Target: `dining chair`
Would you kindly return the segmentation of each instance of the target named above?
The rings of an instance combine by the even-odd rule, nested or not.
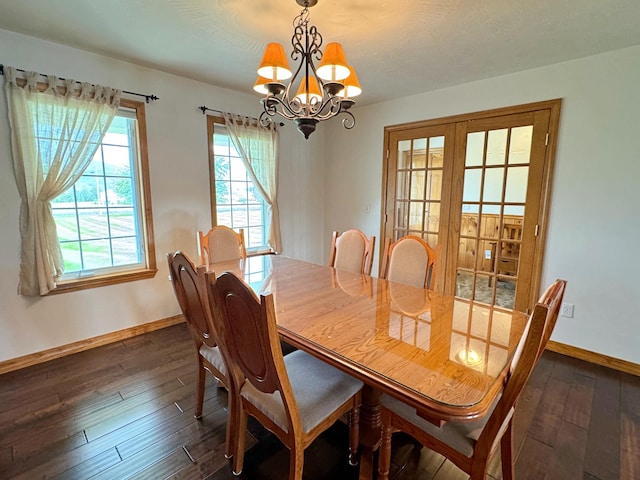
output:
[[[198,279],[196,269],[190,259],[183,253],[179,251],[167,255],[170,277],[173,289],[194,341],[197,357],[198,372],[196,384],[195,418],[201,419],[202,415],[206,371],[209,371],[228,391],[229,385],[226,367],[216,341],[212,325],[209,319],[207,299],[202,290],[202,281]]]
[[[408,433],[423,445],[444,456],[469,475],[471,480],[485,480],[489,459],[499,447],[501,452],[503,480],[513,480],[513,438],[512,423],[516,402],[521,392],[543,351],[555,325],[566,286],[566,281],[558,280],[547,289],[533,309],[510,365],[502,392],[493,406],[491,412],[480,419],[467,422],[450,421],[438,426],[417,414],[414,408],[386,394],[381,395],[381,420],[383,425],[378,464],[378,480],[387,480],[389,474],[391,447],[391,439],[393,431],[403,431]]]
[[[350,229],[339,235],[337,231],[333,231],[329,262],[329,266],[338,269],[370,275],[373,262],[373,255],[375,243],[375,235],[369,238],[361,231],[357,229]]]
[[[380,277],[393,282],[401,283],[423,288],[433,289],[439,252],[439,246],[433,248],[422,238],[413,235],[409,235],[399,239],[395,242],[391,243],[390,239],[386,239],[380,271]]]
[[[210,304],[215,306],[213,312],[214,324],[221,343],[222,353],[227,361],[231,386],[227,443],[232,446],[232,469],[235,476],[242,473],[248,415],[253,416],[266,428],[277,436],[290,450],[290,480],[302,479],[304,451],[315,438],[343,415],[349,414],[349,462],[356,465],[359,436],[359,410],[362,382],[342,372],[330,365],[300,350],[283,357],[279,340],[272,293],[258,298],[248,285],[232,273],[226,272],[217,277],[214,272],[206,272],[206,286]]]
[[[222,225],[217,225],[210,229],[206,234],[198,230],[198,248],[201,258],[201,263],[205,265],[239,259],[246,259],[247,255],[244,237],[244,230],[241,229],[237,232],[229,227]]]

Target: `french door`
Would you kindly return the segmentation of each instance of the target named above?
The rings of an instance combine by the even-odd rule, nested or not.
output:
[[[469,300],[526,312],[537,300],[543,252],[551,169],[560,107],[560,100],[527,105],[385,128],[385,175],[383,193],[382,237],[394,240],[409,234],[420,236],[434,247],[439,246],[439,264],[434,288]]]

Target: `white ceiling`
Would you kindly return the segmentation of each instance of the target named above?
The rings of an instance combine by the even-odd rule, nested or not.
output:
[[[350,63],[355,67],[364,91],[357,103],[371,103],[577,58],[629,46],[640,44],[640,0],[319,0],[318,4],[310,9],[310,23],[317,26],[326,43],[336,41],[342,43]],[[288,53],[293,30],[292,23],[301,10],[294,0],[0,0],[0,28],[25,34],[132,62],[227,88],[249,92],[256,77],[255,72],[265,45],[273,41],[281,42]],[[65,72],[43,72],[63,76]]]

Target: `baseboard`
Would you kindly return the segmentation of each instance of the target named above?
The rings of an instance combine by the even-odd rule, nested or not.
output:
[[[183,315],[176,315],[167,318],[87,339],[35,353],[0,362],[0,375],[58,358],[129,338],[142,334],[174,325],[184,322]],[[607,367],[640,377],[640,365],[630,362],[550,340],[547,345],[548,350],[599,365]]]
[[[177,315],[163,319],[117,331],[65,345],[4,361],[0,363],[0,375],[6,373],[72,354],[81,352],[96,347],[130,338],[141,334],[168,327],[185,321],[183,315]]]
[[[640,376],[640,365],[635,363],[611,357],[572,346],[553,341],[549,341],[546,348],[551,351],[610,368],[637,376]]]

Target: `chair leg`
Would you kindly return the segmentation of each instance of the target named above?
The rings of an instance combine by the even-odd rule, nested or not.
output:
[[[226,443],[225,458],[229,459],[233,457],[235,453],[239,428],[237,424],[239,420],[238,417],[238,409],[242,408],[241,403],[240,405],[232,391],[228,391],[227,415],[226,438]]]
[[[348,416],[348,420],[350,436],[349,437],[350,442],[349,449],[349,464],[353,466],[358,464],[359,433],[359,410],[358,406],[354,406],[354,407]]]
[[[514,480],[513,459],[513,437],[512,424],[511,420],[504,434],[501,439],[501,447],[500,445],[503,480]]]
[[[229,414],[226,429],[226,442],[225,451],[224,455],[227,460],[233,458],[235,451],[235,446],[236,440],[234,436],[234,428],[231,421],[231,417]]]
[[[379,449],[378,464],[378,480],[388,480],[390,465],[391,447],[392,427],[387,423],[383,416],[383,423],[381,441]]]
[[[194,417],[199,420],[202,418],[203,404],[204,399],[205,381],[206,371],[202,362],[202,358],[198,354],[198,373],[196,383],[196,397]]]
[[[480,462],[472,464],[470,476],[470,480],[486,480],[487,473],[487,469],[488,465],[486,460],[485,462]]]
[[[237,425],[237,430],[235,434],[234,448],[232,473],[237,476],[242,473],[244,456],[245,445],[247,430],[247,415],[240,403],[234,408],[238,411],[236,416],[237,420],[236,427]]]
[[[302,476],[304,463],[304,447],[300,442],[294,441],[291,449],[290,450],[290,455],[289,480],[302,480]]]

